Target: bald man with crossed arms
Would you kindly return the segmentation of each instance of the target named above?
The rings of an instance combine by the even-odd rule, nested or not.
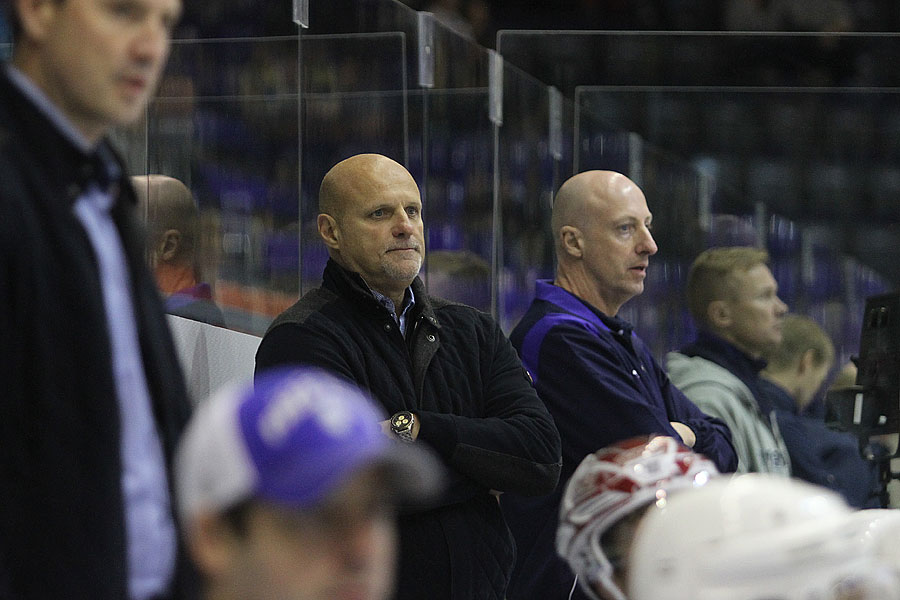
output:
[[[655,433],[674,437],[713,460],[721,472],[735,471],[737,461],[726,424],[703,413],[674,387],[629,323],[615,316],[627,301],[642,292],[651,256],[658,250],[651,232],[652,217],[641,189],[623,174],[607,171],[591,171],[577,174],[563,184],[555,199],[551,222],[557,259],[556,279],[536,282],[536,298],[510,337],[559,429],[563,452],[563,467],[555,493],[539,498],[503,497],[503,508],[517,541],[518,557],[508,600],[568,599],[575,576],[553,548],[562,489],[585,455],[628,437]],[[572,598],[587,598],[578,588]]]
[[[309,292],[275,320],[263,338],[257,354],[257,370],[280,364],[314,363],[364,387],[392,417],[381,424],[385,434],[398,443],[422,444],[432,448],[442,458],[450,479],[449,489],[435,506],[400,516],[400,547],[397,598],[413,600],[504,599],[515,555],[512,537],[500,510],[496,493],[545,494],[553,490],[559,473],[559,436],[548,413],[532,387],[513,348],[492,317],[474,308],[430,295],[418,275],[424,257],[425,245],[421,198],[417,184],[408,171],[396,161],[377,154],[361,154],[338,163],[324,176],[319,195],[318,232],[330,255],[320,287]]]

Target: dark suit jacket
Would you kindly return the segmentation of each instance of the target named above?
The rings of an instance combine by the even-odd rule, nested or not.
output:
[[[89,241],[72,209],[95,163],[72,146],[10,82],[0,63],[0,598],[47,600],[56,598],[102,600],[127,598],[127,563],[121,475],[119,408],[114,389],[111,352],[96,260]],[[127,254],[142,354],[161,440],[169,465],[177,438],[189,416],[188,396],[156,288],[143,260],[142,228],[135,215],[135,197],[122,168],[113,215]]]

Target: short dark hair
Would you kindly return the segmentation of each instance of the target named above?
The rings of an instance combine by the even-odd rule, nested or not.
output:
[[[15,4],[15,0],[0,0],[0,5],[2,3],[4,15],[0,15],[6,19],[9,26],[12,38],[12,43],[14,47],[17,44],[21,37],[21,33],[23,29],[21,21]],[[56,0],[56,2],[61,3],[66,0]]]

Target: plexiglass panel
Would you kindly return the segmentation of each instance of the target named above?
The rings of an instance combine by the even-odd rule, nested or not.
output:
[[[504,58],[572,95],[575,103],[575,170],[610,168],[627,173],[645,189],[661,251],[652,262],[645,293],[622,309],[651,340],[656,351],[677,346],[692,329],[689,319],[675,319],[670,305],[679,303],[684,274],[692,256],[707,246],[743,244],[768,247],[780,287],[792,310],[814,316],[832,335],[844,359],[858,346],[858,314],[865,296],[889,287],[900,275],[896,250],[898,192],[895,169],[896,73],[881,63],[900,48],[898,35],[778,34],[506,31],[499,33],[497,45]],[[666,331],[653,327],[666,322]],[[659,298],[652,288],[662,286]]]
[[[288,38],[177,41],[158,95],[141,124],[119,133],[135,173],[163,173],[186,183],[200,207],[202,270],[228,327],[259,334],[282,309],[319,283],[327,255],[315,229],[318,190],[323,174],[339,160],[360,152],[381,152],[406,165],[420,186],[424,201],[428,255],[422,274],[431,292],[493,312],[509,332],[531,301],[535,279],[553,277],[554,259],[549,220],[553,195],[568,176],[587,169],[613,169],[640,183],[651,207],[660,252],[651,263],[645,293],[622,309],[657,355],[679,346],[694,333],[681,296],[690,260],[710,245],[748,244],[768,247],[783,296],[795,310],[814,316],[830,330],[843,357],[855,350],[861,300],[893,285],[883,272],[896,243],[889,227],[900,219],[899,108],[889,57],[899,50],[897,36],[752,35],[579,32],[505,32],[497,39],[501,59],[430,17],[392,0],[337,0],[310,4],[309,27]],[[880,222],[869,230],[850,224]]]

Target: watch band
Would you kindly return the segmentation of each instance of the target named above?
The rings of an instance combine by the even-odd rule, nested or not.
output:
[[[392,432],[402,441],[406,443],[411,443],[414,441],[413,436],[413,428],[415,421],[413,413],[406,411],[401,411],[396,413],[391,417],[390,424]]]

